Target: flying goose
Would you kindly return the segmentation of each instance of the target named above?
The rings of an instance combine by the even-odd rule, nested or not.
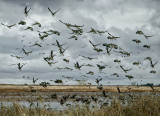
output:
[[[31,8],[27,10],[27,5],[24,10],[24,13],[27,18],[28,14],[31,9]]]
[[[48,8],[48,9],[54,18],[55,15],[60,9],[54,12],[53,13],[49,7]]]

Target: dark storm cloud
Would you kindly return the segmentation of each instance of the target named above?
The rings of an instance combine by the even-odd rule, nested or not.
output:
[[[99,75],[105,80],[103,84],[106,84],[107,79],[113,83],[110,84],[129,84],[132,82],[126,80],[125,73],[120,69],[119,64],[114,63],[113,60],[118,58],[122,60],[122,64],[127,68],[132,68],[132,70],[127,74],[134,75],[135,79],[132,80],[138,82],[138,79],[147,79],[143,82],[150,82],[149,76],[154,78],[160,76],[160,72],[157,70],[160,65],[160,63],[157,64],[155,69],[158,74],[150,74],[151,67],[149,61],[144,61],[145,57],[152,56],[154,62],[159,60],[160,54],[158,50],[160,47],[159,35],[157,33],[159,29],[159,1],[157,0],[149,1],[151,0],[141,0],[143,1],[135,0],[111,0],[113,1],[105,0],[35,0],[2,0],[0,6],[0,22],[10,25],[11,24],[17,23],[21,20],[25,20],[27,22],[27,26],[20,26],[17,25],[11,29],[0,25],[0,54],[1,54],[0,58],[2,62],[0,66],[1,71],[0,76],[5,75],[7,78],[7,72],[10,79],[16,76],[19,78],[24,74],[26,75],[37,76],[44,80],[62,78],[62,75],[71,75],[75,77],[75,79],[79,79],[83,80],[84,77],[79,77],[84,74],[85,74],[91,70],[95,72],[95,75],[91,76],[87,75],[91,78],[84,78],[95,84],[95,80]],[[58,21],[61,20],[68,23],[80,25],[84,25],[84,33],[77,41],[66,39],[72,36],[70,31],[67,27]],[[116,53],[112,50],[110,56],[106,54],[105,47],[101,45],[104,43],[113,43],[124,49],[125,51],[132,52],[130,58],[120,56],[122,54]],[[122,36],[114,42],[107,39],[108,34],[97,35],[86,33],[92,28],[90,27],[100,30],[109,30],[109,32],[116,36]],[[87,63],[95,64],[94,68],[83,67],[80,71],[74,70],[71,72],[67,70],[57,70],[56,67],[70,67],[74,69],[74,65],[78,60],[80,64]],[[54,29],[61,32],[61,36],[52,35],[48,37],[44,42],[40,40],[37,31],[45,31],[50,29]],[[59,61],[58,63],[51,67],[43,60],[43,57],[47,57],[50,53],[51,50],[58,54],[55,58],[55,61]],[[62,44],[67,42],[64,48],[68,47],[64,56],[58,55],[59,51],[57,46],[50,45],[54,43],[56,39]],[[42,25],[42,28],[34,27],[34,32],[28,31],[24,31],[25,28],[32,25],[35,21],[39,21]],[[94,51],[92,46],[89,42],[90,39],[95,44],[102,43],[99,48],[103,49],[103,52],[98,54]],[[9,66],[11,63],[27,63],[23,68],[22,72],[18,73],[19,72],[16,66]],[[96,64],[104,64],[98,62],[103,61],[107,66],[103,73],[99,73]],[[156,35],[147,40],[141,35],[136,34],[136,30],[141,30],[148,35]],[[142,61],[141,68],[149,67],[146,70],[140,69],[132,64],[134,61]],[[25,56],[21,51],[22,47],[29,51],[32,50],[33,52],[30,56]],[[25,17],[23,13],[26,6],[31,7],[31,10],[28,17]],[[60,10],[53,19],[47,8],[50,7],[53,11]],[[90,61],[78,55],[94,57],[98,57],[98,61],[96,60]],[[10,54],[23,56],[25,59],[19,60],[11,57]],[[43,47],[29,47],[37,41],[42,44]],[[116,72],[120,75],[119,79],[109,76],[115,72]],[[142,43],[138,45],[132,41],[134,39],[140,39]],[[151,45],[151,49],[146,49],[142,47],[145,43]],[[68,64],[63,61],[63,58],[68,58],[71,62]],[[46,53],[43,56],[38,54],[44,52]],[[19,48],[18,51],[14,49]],[[120,80],[124,80],[125,83]],[[21,83],[18,80],[17,83]],[[25,37],[21,36],[25,35]],[[24,40],[24,42],[20,41]]]

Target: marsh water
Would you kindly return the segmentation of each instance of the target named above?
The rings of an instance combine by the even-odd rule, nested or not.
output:
[[[77,105],[81,106],[86,105],[91,108],[99,108],[103,106],[105,106],[112,105],[112,101],[114,100],[118,100],[122,103],[120,104],[126,105],[133,102],[135,100],[141,99],[139,98],[142,96],[147,96],[153,97],[153,96],[158,98],[160,97],[160,93],[127,93],[109,92],[104,92],[106,93],[100,92],[38,92],[26,92],[18,93],[14,92],[10,92],[8,93],[0,93],[0,100],[1,106],[5,105],[6,106],[11,106],[15,104],[13,103],[17,103],[20,105],[24,107],[36,108],[41,107],[43,108],[44,107],[48,109],[48,110],[52,109],[57,110],[62,110],[67,108],[74,107]]]

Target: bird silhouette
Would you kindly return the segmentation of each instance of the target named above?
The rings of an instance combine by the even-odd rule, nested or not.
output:
[[[152,58],[151,57],[147,57],[146,59],[145,57],[145,60],[149,60],[150,61],[150,65],[153,69],[155,66],[158,62],[158,61],[153,64]]]
[[[89,59],[89,60],[98,59],[98,58],[86,57],[86,56],[82,56],[83,57]],[[81,56],[81,55],[80,55]]]
[[[78,40],[78,37],[74,35],[68,38],[69,39],[73,39]]]
[[[23,30],[28,30],[33,31],[33,28],[29,26],[25,29]]]
[[[140,42],[141,44],[141,41],[137,39],[133,39],[132,41],[137,43],[139,45]]]
[[[102,49],[98,48],[93,48],[93,50],[94,50],[98,53],[104,51]]]
[[[120,76],[116,73],[114,73],[110,76],[114,76],[118,77]]]
[[[153,70],[152,70],[149,72],[155,74],[157,72]]]
[[[60,36],[60,32],[55,30],[50,29],[48,32],[50,32],[50,34],[54,34]]]
[[[93,44],[92,41],[89,40],[89,41],[94,48],[95,48],[98,46],[102,44]]]
[[[10,29],[14,26],[17,24],[10,25],[6,25],[2,23],[1,22],[2,25],[8,27]]]
[[[36,42],[37,43],[35,43],[31,46],[35,46],[42,47],[42,45],[40,45],[41,43],[40,44]]]
[[[138,60],[138,62],[133,62],[133,65],[135,65],[139,66],[141,64]]]
[[[72,33],[69,34],[81,35],[82,35],[83,31],[82,29],[78,28],[79,29],[74,30],[76,29],[71,29]]]
[[[102,81],[102,78],[98,79],[98,77],[95,82],[99,85],[99,82]]]
[[[121,60],[115,59],[114,62],[121,63]]]
[[[28,55],[32,53],[32,51],[26,52],[24,48],[22,48],[22,50],[24,53],[24,54],[28,56]]]
[[[21,70],[22,69],[25,64],[26,66],[26,63],[18,63],[16,64],[12,64],[11,67],[13,65],[17,65],[19,67],[17,67],[19,70],[20,72]]]
[[[47,34],[41,35],[39,32],[39,38],[44,41],[44,38],[48,37],[49,34]]]
[[[48,8],[48,9],[54,18],[55,15],[60,9],[54,12],[53,13],[49,7]]]
[[[52,66],[52,64],[55,64],[59,61],[54,62],[50,62],[47,60],[49,59],[44,57],[44,59],[48,64],[48,65]]]
[[[66,25],[66,27],[70,29],[70,27],[74,27],[79,28],[83,27],[85,25],[79,26],[81,25],[75,25],[77,24],[74,25],[67,23],[62,22],[64,21],[58,20],[65,25]]]
[[[153,64],[152,61],[150,61],[151,65],[152,68],[156,67],[155,66],[158,62],[158,61]]]
[[[111,34],[107,31],[107,32],[109,36],[106,38],[111,40],[115,40],[121,37],[117,37]]]
[[[63,48],[59,48],[59,53],[63,56],[65,51],[69,48],[68,47],[64,49]]]
[[[149,45],[145,45],[142,47],[146,48],[150,48],[150,46]]]
[[[91,64],[87,64],[83,66],[93,67],[95,67]]]
[[[77,62],[74,64],[75,68],[80,70],[83,65],[84,67],[85,63],[81,65],[80,66],[78,62]]]
[[[22,59],[23,57],[11,55],[9,56],[16,57],[18,59]]]
[[[94,72],[93,71],[89,71],[89,72],[85,74],[89,74],[94,75]]]
[[[130,81],[132,78],[135,78],[131,75],[125,75],[126,78],[127,76]]]
[[[31,9],[30,7],[28,10],[27,5],[24,10],[24,13],[27,18],[29,12]]]
[[[36,82],[39,78],[36,79],[33,77],[32,81],[34,85]]]
[[[21,25],[26,25],[26,22],[21,20],[18,24]]]
[[[133,69],[124,69],[122,65],[120,65],[120,68],[126,73],[131,70]]]
[[[91,28],[91,30],[86,33],[90,33],[97,34],[97,31],[95,29]]]
[[[62,60],[66,62],[69,63],[69,60],[67,59],[64,59]]]
[[[36,22],[32,24],[32,26],[37,25],[39,26],[37,27],[41,27],[41,24],[40,23],[36,21]]]
[[[63,44],[60,45],[58,41],[56,40],[57,45],[59,49],[64,49],[61,47],[67,43],[67,42]]]
[[[147,40],[149,37],[153,37],[154,35],[149,36],[144,34],[141,30],[139,30],[135,33],[141,35],[143,35]]]
[[[99,71],[101,71],[107,66],[105,65],[101,65],[97,64],[97,66],[99,69]]]
[[[117,87],[118,93],[121,93],[120,89],[121,88]]]

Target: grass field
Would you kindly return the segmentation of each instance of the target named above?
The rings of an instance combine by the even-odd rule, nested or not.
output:
[[[152,88],[153,87],[139,86],[103,86],[103,90],[97,89],[97,86],[78,86],[50,85],[45,88],[41,86],[35,85],[0,85],[0,99],[1,103],[0,108],[0,112],[1,116],[156,116],[160,115],[160,87],[156,87]],[[56,110],[54,104],[52,104],[56,102],[61,106],[61,109]],[[29,105],[21,105],[19,101],[24,102],[28,101]],[[12,103],[10,105],[6,105],[4,101]],[[118,87],[120,91],[116,88]],[[49,104],[44,104],[47,102]]]

